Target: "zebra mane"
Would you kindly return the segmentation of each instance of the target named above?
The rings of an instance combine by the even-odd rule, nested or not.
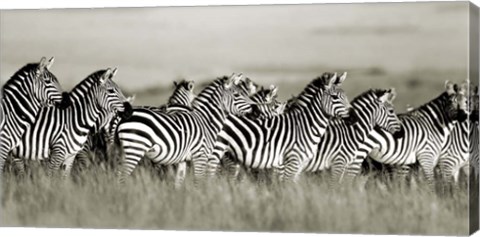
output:
[[[334,73],[326,72],[321,76],[314,79],[309,83],[299,95],[289,100],[287,106],[286,111],[289,111],[296,108],[301,108],[302,104],[302,102],[305,103],[309,103],[311,99],[314,95],[319,89],[323,89],[333,74]]]
[[[192,102],[192,107],[193,107],[199,103],[204,103],[206,98],[204,97],[208,94],[210,94],[209,91],[215,91],[215,89],[223,86],[223,85],[229,78],[228,76],[225,76],[217,78],[216,79],[208,84],[207,85],[206,87],[202,89],[200,93],[197,94],[197,95]]]
[[[354,98],[351,103],[353,104],[351,105],[358,103],[358,101],[362,99],[371,95],[375,94],[378,98],[384,95],[388,90],[382,89],[370,89],[368,90],[363,92]]]
[[[2,93],[3,95],[5,90],[10,88],[15,82],[16,81],[21,80],[25,80],[23,79],[27,78],[24,74],[27,73],[34,71],[38,68],[39,64],[40,63],[31,63],[27,64],[21,68],[16,72],[14,74],[4,85],[2,89]],[[49,73],[51,77],[56,79],[56,77],[51,73],[47,70],[44,71],[48,73]],[[23,78],[21,77],[19,76],[23,76]]]
[[[418,114],[419,111],[422,111],[429,106],[435,103],[437,103],[441,101],[445,101],[448,96],[448,92],[444,92],[435,98],[418,107],[406,112],[398,114],[399,117],[415,115]]]
[[[99,70],[97,71],[92,73],[84,79],[77,84],[70,92],[70,94],[78,92],[86,92],[90,91],[92,87],[91,85],[95,86],[95,87],[99,85],[101,76],[105,74],[104,73],[108,70]]]

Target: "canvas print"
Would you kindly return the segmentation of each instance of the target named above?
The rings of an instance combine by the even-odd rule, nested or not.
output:
[[[468,2],[425,2],[417,3],[323,4],[232,6],[17,10],[1,10],[0,15],[0,76],[1,80],[0,127],[0,161],[1,227],[47,227],[135,229],[381,234],[467,235],[478,230],[478,136],[479,132],[478,59],[478,7]]]

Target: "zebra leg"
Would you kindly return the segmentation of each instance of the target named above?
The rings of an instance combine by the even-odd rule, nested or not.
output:
[[[6,137],[2,137],[6,135],[2,133],[0,133],[0,180],[2,179],[3,175],[4,166],[9,152],[10,152],[12,145],[8,142],[10,138]]]
[[[186,172],[186,163],[185,161],[177,164],[176,176],[175,181],[175,188],[180,188],[184,183]]]
[[[19,176],[21,178],[25,177],[26,172],[25,171],[25,163],[23,159],[16,157],[12,157],[13,159],[14,164],[14,168],[16,172],[17,176]]]
[[[129,149],[125,149],[125,157],[122,164],[121,169],[117,172],[118,178],[119,183],[123,184],[128,176],[131,174],[145,154],[146,150],[140,150],[130,151]]]
[[[78,152],[76,159],[78,165],[78,169],[79,171],[83,171],[87,169],[89,165],[89,152],[84,146],[81,151]]]
[[[285,165],[284,172],[285,181],[293,181],[293,183],[297,183],[300,175],[301,169],[301,161],[300,157],[296,154],[291,154],[286,157],[285,161]]]
[[[422,168],[425,178],[429,187],[430,191],[434,191],[434,160],[432,156],[423,154],[419,156],[418,155],[417,159],[419,163]]]
[[[331,166],[331,173],[328,184],[330,188],[333,188],[341,184],[345,176],[347,168],[346,160],[342,157],[337,157],[333,162]]]
[[[206,156],[202,155],[196,157],[192,157],[192,161],[194,176],[194,184],[197,188],[203,179],[205,175],[207,167],[208,166],[209,175],[211,176],[215,175],[216,171],[219,161],[215,159],[209,160]],[[209,169],[212,168],[211,170]]]
[[[70,154],[70,156],[69,154],[63,163],[62,166],[63,172],[62,177],[65,178],[71,175],[71,169],[75,159],[75,154]]]
[[[54,172],[57,172],[60,168],[64,161],[64,157],[66,156],[65,151],[60,147],[55,147],[53,148],[52,148],[49,161],[47,165],[47,175],[49,178],[53,178]]]
[[[236,163],[228,152],[227,154],[226,152],[225,156],[222,161],[223,161],[223,165],[228,175],[228,179],[231,181],[236,181],[238,178],[240,170],[240,164]]]

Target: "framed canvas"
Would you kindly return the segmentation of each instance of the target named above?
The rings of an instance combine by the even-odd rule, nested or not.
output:
[[[473,2],[441,2],[257,5],[219,6],[124,7],[60,9],[5,9],[0,11],[0,183],[1,205],[0,225],[4,227],[216,231],[243,232],[433,235],[469,235],[477,231],[479,226],[478,93],[479,69],[479,8]]]

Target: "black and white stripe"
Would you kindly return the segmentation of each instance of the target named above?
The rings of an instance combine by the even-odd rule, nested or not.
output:
[[[299,96],[298,101],[302,101],[280,115],[269,118],[256,119],[240,116],[230,116],[217,137],[212,155],[209,159],[209,173],[212,175],[216,173],[218,165],[226,153],[245,167],[256,169],[278,169],[282,175],[284,168],[286,178],[296,181],[305,161],[312,159],[316,152],[316,147],[330,121],[330,116],[349,117],[349,106],[348,100],[340,86],[346,75],[338,78],[336,74],[327,73],[312,81]]]
[[[376,128],[368,137],[359,150],[357,161],[363,161],[368,155],[376,161],[387,165],[396,166],[400,175],[405,175],[409,170],[411,165],[418,162],[423,169],[426,179],[431,185],[433,184],[434,168],[437,163],[439,157],[443,146],[453,127],[455,121],[463,122],[466,118],[466,99],[459,90],[456,85],[446,82],[446,91],[431,101],[412,111],[399,115],[404,132],[403,138],[396,138],[389,132],[380,128]]]
[[[125,97],[118,86],[114,83],[112,79],[116,72],[116,70],[107,69],[98,71],[90,75],[76,86],[72,90],[69,94],[72,101],[72,105],[63,110],[54,107],[41,109],[34,123],[25,133],[19,146],[13,150],[12,154],[16,159],[41,160],[48,160],[48,175],[51,176],[53,171],[58,170],[63,162],[65,166],[64,177],[68,174],[76,154],[83,146],[91,129],[97,124],[104,124],[105,117],[99,116],[102,114],[125,112],[125,114],[131,113],[131,105],[127,102]]]
[[[44,107],[56,105],[60,105],[61,107],[68,106],[68,98],[62,99],[62,95],[61,88],[56,77],[49,70],[53,63],[54,57],[47,61],[45,57],[38,63],[27,64],[15,73],[5,84],[2,89],[1,109],[2,119],[0,119],[1,126],[0,135],[0,177],[2,176],[4,164],[9,152],[19,144],[24,133],[34,122],[40,110]]]
[[[147,157],[158,165],[170,165],[192,160],[196,178],[203,176],[207,159],[207,155],[211,152],[216,135],[223,125],[224,121],[229,114],[237,114],[249,112],[251,108],[249,98],[238,92],[237,86],[243,76],[234,74],[230,78],[225,77],[214,80],[192,101],[192,111],[170,113],[157,113],[149,109],[139,108],[134,109],[132,117],[120,123],[117,130],[118,139],[124,155],[123,167],[120,174],[120,183],[129,176],[143,157]]]
[[[345,121],[337,119],[331,122],[327,129],[325,134],[318,145],[318,151],[316,155],[303,169],[308,172],[313,172],[327,170],[331,171],[330,185],[341,182],[345,175],[350,174],[350,176],[359,173],[355,169],[362,168],[353,164],[357,163],[361,164],[361,162],[355,161],[356,152],[369,134],[373,131],[374,127],[378,126],[385,129],[396,136],[401,136],[402,134],[400,121],[395,113],[393,105],[393,101],[396,95],[394,89],[389,90],[369,90],[356,97],[352,102],[353,111],[357,117],[357,123],[352,125],[345,123]]]

